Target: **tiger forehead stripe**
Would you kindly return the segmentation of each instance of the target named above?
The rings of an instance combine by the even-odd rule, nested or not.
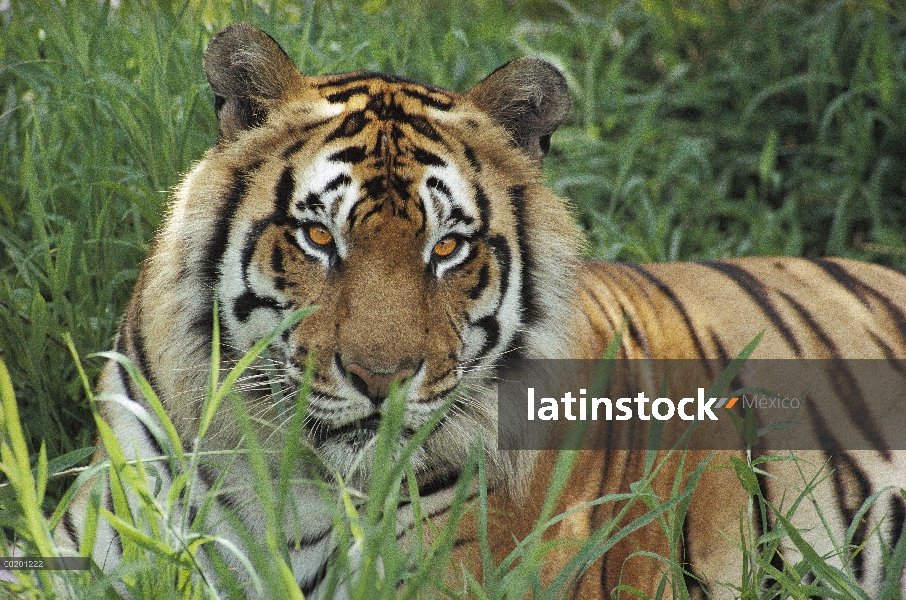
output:
[[[395,88],[389,91],[402,94],[427,106],[442,111],[450,110],[454,104],[454,100],[445,90],[401,77],[371,72],[360,72],[351,74],[338,76],[328,76],[327,80],[316,86],[323,90],[333,87],[341,88],[346,85],[357,84],[345,89],[339,89],[326,95],[326,99],[332,103],[342,103],[348,101],[353,95],[373,93],[369,83],[382,84],[393,84]]]

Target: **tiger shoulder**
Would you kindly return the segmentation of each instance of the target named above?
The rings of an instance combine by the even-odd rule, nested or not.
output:
[[[540,167],[554,132],[570,112],[567,82],[554,65],[527,57],[506,64],[463,94],[381,73],[304,76],[271,36],[245,23],[218,32],[205,51],[203,67],[213,92],[221,139],[183,179],[145,263],[116,338],[115,350],[129,358],[160,400],[185,449],[194,447],[209,373],[216,312],[222,373],[298,309],[318,308],[282,332],[236,388],[264,450],[276,456],[289,443],[287,406],[312,372],[301,443],[318,457],[317,464],[299,464],[293,474],[284,522],[289,571],[306,598],[345,592],[328,574],[339,553],[354,557],[356,547],[340,547],[332,517],[342,498],[311,481],[320,477],[365,491],[375,469],[373,444],[393,390],[406,383],[399,448],[443,410],[447,411],[410,459],[428,527],[422,527],[408,501],[397,506],[400,543],[445,525],[451,514],[458,479],[477,443],[483,446],[489,507],[487,527],[471,512],[457,526],[449,581],[462,587],[462,567],[481,582],[483,539],[489,540],[491,559],[501,561],[531,530],[543,506],[557,453],[499,450],[496,378],[503,359],[599,358],[616,338],[623,358],[731,358],[763,331],[754,358],[906,358],[906,275],[886,267],[841,259],[759,258],[668,264],[607,263],[582,258],[584,240],[569,203],[544,186]],[[639,529],[578,573],[569,593],[576,597],[607,597],[621,589],[677,597],[733,598],[744,571],[738,520],[749,499],[732,470],[715,468],[703,473],[683,522],[680,541],[669,542],[655,522]],[[906,486],[906,453],[850,450],[829,447],[813,451],[804,461],[766,463],[761,492],[779,506],[802,465],[824,474],[793,522],[820,553],[833,553],[832,538],[850,538],[859,558],[829,557],[839,568],[858,561],[857,579],[872,594],[886,575],[885,555],[903,534],[906,503],[893,490]],[[210,454],[194,473],[190,514],[205,521],[193,525],[243,548],[250,536],[264,539],[266,516],[251,482],[255,481],[234,411],[225,402],[215,415],[203,447]],[[623,503],[593,503],[603,495],[625,493],[645,474],[645,453],[615,450],[579,453],[575,472],[557,508],[570,513],[547,530],[548,539],[579,540],[592,537],[618,515]],[[103,570],[114,574],[122,562],[120,533],[103,519],[86,532],[98,503],[112,511],[111,476],[103,472],[79,490],[56,532],[59,542],[92,557]],[[103,403],[102,413],[130,459],[165,455],[168,449],[140,413],[153,414],[140,387],[115,360],[105,367],[98,391],[127,401]],[[687,474],[708,455],[694,452],[651,486],[666,498],[676,473]],[[164,499],[184,476],[165,461],[157,463],[154,489]],[[562,543],[538,576],[548,586],[573,556]],[[243,582],[249,577],[245,564],[227,552],[221,557]],[[710,460],[726,466],[742,452],[725,451]],[[197,569],[209,576],[212,562],[202,556]],[[882,497],[866,512],[858,509],[877,492]],[[639,505],[622,516],[627,521],[644,512]],[[785,547],[778,552],[794,561],[797,548]],[[202,497],[215,498],[199,512]]]

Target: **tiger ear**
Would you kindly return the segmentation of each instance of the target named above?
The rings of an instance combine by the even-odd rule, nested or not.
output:
[[[512,135],[513,142],[538,162],[548,153],[551,135],[567,116],[571,106],[566,79],[553,65],[541,59],[524,57],[512,61],[499,68],[475,86],[467,95],[474,105],[486,112]]]
[[[268,106],[283,97],[287,91],[301,87],[304,83],[304,78],[291,60],[274,39],[264,32],[247,23],[238,23],[221,30],[209,43],[205,51],[203,62],[204,71],[215,96],[215,108],[222,138],[233,141],[242,130],[259,125],[266,118]]]

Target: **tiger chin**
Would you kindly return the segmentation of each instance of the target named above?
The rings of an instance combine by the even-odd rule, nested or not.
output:
[[[412,459],[427,518],[443,523],[458,476],[476,443],[484,447],[490,488],[488,538],[498,561],[530,530],[542,504],[554,458],[551,452],[499,452],[495,371],[502,358],[598,358],[621,331],[620,357],[727,358],[764,330],[756,357],[906,358],[906,275],[880,266],[838,259],[756,258],[711,262],[646,265],[613,264],[581,259],[584,242],[569,204],[544,187],[540,166],[554,132],[570,111],[566,81],[555,67],[539,59],[524,58],[505,64],[464,95],[378,72],[305,77],[271,37],[248,24],[237,24],[218,32],[205,51],[203,67],[214,94],[221,138],[183,180],[147,258],[118,332],[115,349],[130,358],[160,398],[185,447],[190,449],[200,419],[199,391],[207,387],[216,299],[223,370],[299,308],[318,309],[280,334],[267,353],[289,399],[310,372],[305,440],[327,467],[364,488],[374,467],[369,454],[387,402],[402,381],[401,446],[445,407],[447,411]],[[663,564],[639,555],[640,549],[681,558],[695,576],[693,595],[730,598],[743,568],[731,535],[747,499],[731,471],[717,469],[703,477],[687,518],[682,548],[670,547],[649,527],[620,544],[593,565],[575,584],[575,597],[603,597],[621,583],[654,594],[665,572]],[[815,494],[826,506],[834,531],[846,530],[853,504],[884,485],[905,485],[903,453],[850,453],[840,462],[848,479],[819,486]],[[319,488],[299,483],[291,491],[304,520],[303,540],[289,540],[292,573],[305,594],[319,595],[326,564],[337,550],[332,521]],[[564,511],[608,493],[625,492],[641,475],[645,459],[635,452],[580,452],[575,479],[558,507]],[[199,479],[208,489],[225,472],[225,484],[213,512],[232,510],[250,531],[263,534],[264,516],[252,501],[250,468],[243,457],[224,455],[221,465],[199,468]],[[267,449],[283,448],[288,414],[269,386],[252,381],[237,388]],[[121,402],[105,402],[102,414],[131,456],[160,456],[162,449],[147,427]],[[609,504],[574,512],[547,532],[551,536],[585,538],[615,514]],[[204,449],[235,449],[242,443],[232,408],[225,403],[216,416]],[[107,364],[98,390],[144,406],[143,393],[116,362]],[[79,547],[89,496],[86,484],[56,530],[61,544]],[[462,521],[453,553],[481,580],[476,521]],[[103,569],[118,565],[120,541],[102,519],[91,555]],[[865,538],[864,580],[870,590],[880,575],[880,542]],[[870,530],[895,543],[903,525],[874,510],[866,516]],[[554,557],[541,577],[549,581],[562,564]],[[890,510],[906,512],[902,499],[890,496]],[[766,493],[780,496],[784,489],[768,481]],[[161,495],[167,495],[170,474],[163,471]],[[816,453],[815,465],[827,463],[827,453]]]

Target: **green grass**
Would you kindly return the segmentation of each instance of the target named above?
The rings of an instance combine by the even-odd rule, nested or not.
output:
[[[21,452],[37,467],[43,449],[51,473],[88,456],[75,454],[55,463],[53,459],[92,445],[96,431],[89,400],[66,342],[68,335],[81,356],[109,348],[150,240],[164,213],[169,191],[217,137],[211,97],[200,67],[205,42],[222,26],[245,19],[273,34],[306,74],[366,69],[386,71],[464,91],[505,61],[526,54],[541,55],[558,65],[568,77],[574,102],[572,115],[555,136],[545,169],[551,187],[574,202],[590,240],[589,253],[603,258],[636,261],[710,258],[753,254],[842,255],[906,267],[906,46],[906,15],[891,2],[742,1],[698,0],[673,9],[667,0],[583,3],[486,0],[467,3],[381,1],[288,3],[276,0],[225,5],[213,2],[125,2],[117,9],[92,0],[65,2],[13,0],[0,14],[0,356],[8,368],[23,427]],[[49,515],[73,477],[37,481],[36,499]],[[0,511],[2,524],[19,528],[21,514]],[[95,382],[101,360],[86,360],[87,379]]]

